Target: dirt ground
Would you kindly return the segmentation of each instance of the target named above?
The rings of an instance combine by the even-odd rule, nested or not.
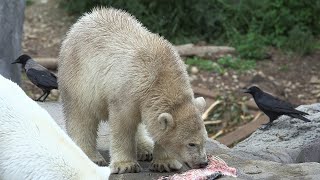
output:
[[[213,92],[217,92],[222,96],[232,94],[239,97],[246,96],[240,92],[241,88],[249,86],[253,84],[257,84],[265,90],[279,97],[290,101],[295,104],[308,104],[320,102],[320,51],[314,53],[310,55],[301,57],[294,55],[286,54],[276,49],[270,48],[269,53],[271,57],[270,59],[257,62],[257,67],[253,70],[241,73],[233,70],[228,70],[225,74],[221,75],[211,72],[200,71],[190,75],[192,85],[210,90]],[[58,0],[33,0],[31,5],[26,6],[25,17],[23,47],[23,53],[28,54],[34,58],[41,57],[57,57],[58,55],[60,44],[69,28],[76,19],[66,13],[63,9],[59,8]],[[31,82],[24,76],[23,87],[33,99],[37,97],[42,93],[39,89],[33,86]],[[60,94],[55,90],[49,97],[49,100],[56,100]]]

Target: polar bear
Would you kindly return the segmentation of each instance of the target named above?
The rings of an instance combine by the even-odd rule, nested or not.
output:
[[[23,179],[70,180],[88,179],[103,180],[108,180],[111,170],[107,167],[99,167],[90,160],[81,150],[56,123],[47,112],[47,111],[41,108],[38,104],[28,97],[18,85],[0,75],[0,180],[7,180]]]
[[[106,163],[96,149],[97,128],[100,120],[107,120],[110,128],[110,153],[111,159],[110,166],[112,173],[139,172],[141,168],[136,160],[148,160],[152,158],[151,169],[157,171],[168,171],[179,169],[184,165],[191,168],[198,168],[207,165],[205,146],[207,135],[201,115],[206,104],[202,97],[194,98],[185,65],[174,48],[168,41],[156,34],[150,32],[132,16],[126,12],[111,8],[97,8],[83,16],[71,27],[62,44],[59,56],[59,62],[58,81],[62,99],[66,121],[67,132],[71,137],[93,161],[99,164]],[[141,127],[146,126],[147,132]],[[151,136],[152,142],[147,136]]]

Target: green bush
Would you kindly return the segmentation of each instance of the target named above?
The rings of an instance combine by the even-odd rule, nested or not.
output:
[[[297,26],[296,26],[291,30],[289,31],[288,35],[288,39],[284,47],[285,48],[301,55],[311,53],[316,47],[316,43],[317,43],[311,32],[308,28]]]
[[[124,0],[61,0],[63,6],[71,13],[80,14],[91,9],[92,7],[100,5],[124,9],[135,16],[150,30],[164,36],[172,42],[176,44],[191,42],[205,41],[209,43],[220,44],[229,44],[235,46],[242,58],[257,59],[262,59],[265,55],[265,46],[273,46],[292,51],[298,51],[299,55],[308,53],[314,49],[316,43],[315,38],[319,36],[320,32],[320,1],[277,0],[187,0],[132,0],[128,1]]]
[[[185,62],[187,65],[194,66],[198,67],[201,70],[207,71],[211,71],[215,72],[219,74],[223,74],[228,69],[232,69],[240,72],[248,70],[255,68],[256,62],[253,60],[246,60],[229,56],[225,56],[218,59],[216,63],[211,60],[202,59],[197,57],[189,58],[187,58]]]

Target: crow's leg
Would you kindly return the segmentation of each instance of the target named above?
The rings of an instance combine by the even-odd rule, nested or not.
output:
[[[261,124],[264,125],[258,129],[265,131],[263,130],[268,130],[272,125],[272,121],[269,122],[265,124]]]
[[[43,94],[37,99],[34,101],[41,101],[41,99],[45,94],[46,96],[46,91],[43,91]]]
[[[44,102],[50,93],[50,91],[46,91],[46,95],[43,99],[42,102]]]

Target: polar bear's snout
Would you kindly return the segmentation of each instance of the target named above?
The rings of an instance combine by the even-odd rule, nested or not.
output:
[[[184,160],[184,164],[189,168],[203,168],[207,166],[208,165],[208,161],[206,153],[204,147],[200,146],[198,147],[193,147],[196,149],[189,149],[192,147],[187,148],[187,152],[181,152],[184,154],[189,154],[183,158]]]

